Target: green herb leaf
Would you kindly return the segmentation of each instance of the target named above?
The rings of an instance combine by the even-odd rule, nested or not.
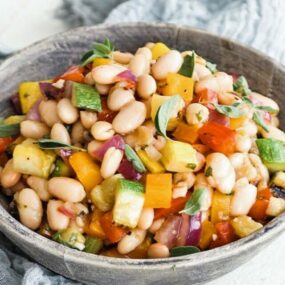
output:
[[[188,215],[193,215],[200,211],[201,207],[202,200],[205,192],[206,192],[206,189],[204,188],[199,188],[195,190],[194,190],[193,194],[187,202],[183,210],[178,213],[184,213]]]
[[[206,64],[206,66],[211,72],[213,74],[217,72],[216,64],[214,64],[210,62],[207,61]]]
[[[155,119],[155,125],[156,129],[159,133],[165,137],[167,137],[166,131],[167,129],[167,125],[170,118],[171,117],[173,108],[174,108],[181,98],[179,95],[175,95],[177,96],[171,96],[170,99],[163,103],[159,108],[156,114]]]
[[[263,119],[260,114],[260,112],[256,111],[255,113],[254,111],[253,117],[254,118],[252,118],[255,123],[261,127],[267,132],[269,132],[269,128],[268,127],[263,120]]]
[[[82,56],[81,60],[81,64],[84,66],[89,63],[93,61],[96,58],[111,58],[111,53],[112,53],[114,49],[113,45],[110,41],[109,39],[105,39],[104,43],[95,43],[93,49],[88,51]]]
[[[241,100],[246,104],[252,107],[254,107],[254,105],[250,98],[248,96],[244,96],[240,98],[242,99]]]
[[[244,96],[248,96],[250,93],[251,92],[249,88],[248,83],[245,77],[244,76],[240,76],[233,85],[234,91],[235,91],[243,95]]]
[[[51,150],[62,149],[68,149],[80,151],[86,151],[85,149],[77,147],[67,144],[55,140],[49,139],[41,139],[36,142],[35,143],[39,145],[40,148],[45,149]]]
[[[103,246],[103,241],[101,239],[93,237],[87,236],[86,239],[85,243],[85,247],[84,251],[86,252],[95,254],[99,252]]]
[[[131,162],[132,163],[134,168],[139,172],[142,173],[146,172],[146,169],[144,165],[134,150],[127,144],[125,146],[125,153],[127,160]]]
[[[255,109],[264,111],[275,114],[275,113],[279,112],[277,110],[272,108],[273,107],[267,106],[255,106]]]
[[[0,126],[0,138],[15,136],[19,135],[20,131],[20,124],[4,124],[3,121],[1,121]]]
[[[182,256],[190,254],[192,254],[200,252],[200,249],[198,247],[192,246],[183,246],[179,247],[175,247],[170,250],[171,256],[174,257]]]
[[[212,176],[212,167],[209,166],[206,170],[205,173],[205,177],[209,177]]]
[[[188,77],[192,77],[193,75],[195,63],[195,54],[196,53],[192,52],[192,55],[185,55],[183,63],[178,73],[184,76]]]
[[[212,103],[212,104],[218,112],[227,116],[228,117],[232,118],[236,118],[240,117],[244,114],[239,108],[241,104],[236,104],[235,106],[231,105],[220,105],[216,103]]]

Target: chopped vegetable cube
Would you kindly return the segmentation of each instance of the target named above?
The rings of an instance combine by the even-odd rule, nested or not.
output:
[[[211,210],[211,220],[214,224],[221,221],[228,220],[230,216],[230,209],[231,197],[232,196],[223,194],[218,191],[215,191],[213,195],[212,205]]]
[[[164,55],[170,51],[170,49],[163,43],[159,42],[157,43],[151,48],[152,54],[152,59],[156,60],[160,57]]]
[[[207,249],[212,241],[213,234],[215,234],[215,228],[213,223],[207,220],[205,220],[202,224],[202,230],[199,242],[199,248],[201,248],[203,250]]]
[[[95,209],[91,215],[91,217],[89,223],[85,226],[84,231],[86,233],[90,236],[95,237],[102,239],[106,239],[106,235],[101,225],[100,220],[103,214],[102,212],[96,209]]]
[[[157,161],[150,159],[145,150],[138,150],[137,153],[139,157],[142,161],[148,170],[152,173],[160,173],[165,171],[165,169],[161,163]]]
[[[193,144],[197,142],[199,137],[198,135],[198,131],[200,127],[197,125],[191,125],[191,126],[182,122],[178,122],[177,126],[175,130],[172,135],[173,135],[176,140],[182,141],[184,142]]]
[[[251,217],[245,216],[240,216],[235,218],[231,221],[232,228],[233,227],[235,232],[237,236],[242,237],[240,238],[245,237],[258,230],[262,228],[263,227],[262,224],[259,223],[254,221]]]

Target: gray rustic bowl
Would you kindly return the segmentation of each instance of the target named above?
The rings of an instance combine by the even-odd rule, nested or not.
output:
[[[127,51],[134,51],[146,42],[164,41],[168,46],[182,50],[195,50],[204,57],[213,62],[218,64],[219,69],[246,75],[253,89],[274,98],[282,106],[285,100],[285,70],[266,56],[256,51],[225,39],[208,33],[189,28],[162,24],[125,24],[121,25],[106,25],[83,28],[57,35],[34,45],[22,51],[5,61],[0,67],[0,73],[1,117],[11,112],[7,98],[17,90],[17,86],[21,81],[47,79],[60,73],[73,63],[78,63],[80,55],[89,48],[92,42],[110,38],[117,48]],[[254,234],[223,247],[192,255],[174,258],[155,260],[131,260],[110,258],[83,253],[66,247],[49,240],[24,227],[5,210],[5,201],[0,206],[0,230],[13,242],[31,257],[41,264],[54,271],[72,279],[91,284],[164,284],[201,284],[229,272],[248,260],[277,236],[285,227],[285,215],[281,215],[273,220],[262,229]],[[285,112],[281,112],[281,121],[284,125]]]

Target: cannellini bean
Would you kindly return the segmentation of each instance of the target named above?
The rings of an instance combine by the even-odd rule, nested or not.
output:
[[[108,95],[109,92],[111,88],[111,86],[109,85],[96,83],[95,86],[100,95]]]
[[[19,192],[18,191],[15,195],[15,199],[17,206],[21,223],[33,230],[35,230],[40,226],[42,219],[43,214],[43,210],[42,203],[39,197],[35,191],[29,188],[25,188]]]
[[[266,166],[262,163],[261,159],[258,155],[251,153],[250,155],[249,153],[249,158],[252,164],[256,169],[259,175],[259,179],[264,181],[267,182],[269,181],[270,175],[269,177],[269,172]]]
[[[114,83],[114,80],[117,75],[122,72],[126,70],[126,67],[116,64],[109,64],[107,65],[102,65],[98,66],[93,69],[92,70],[92,75],[95,82],[95,83],[104,84],[110,84]]]
[[[60,207],[64,206],[64,202],[63,202],[59,200],[49,200],[47,207],[47,218],[49,227],[53,230],[56,231],[62,230],[67,228],[69,224],[70,218],[65,215],[59,211],[59,209]]]
[[[237,180],[234,187],[234,194],[231,200],[230,209],[230,214],[233,216],[247,215],[250,209],[253,205],[255,203],[257,192],[257,188],[253,185],[248,182],[247,178],[242,178],[238,180]]]
[[[209,116],[209,112],[208,108],[201,104],[197,103],[191,103],[193,104],[189,104],[186,109],[186,120],[189,125],[197,125],[205,123],[208,120]]]
[[[85,83],[89,85],[94,85],[94,83],[95,83],[91,72],[88,72],[85,77],[84,80]]]
[[[73,106],[73,105],[70,100],[71,99],[65,98],[64,98],[60,100],[57,105],[57,110],[59,118],[66,124],[72,124],[76,122],[79,116],[79,114],[77,108]]]
[[[152,71],[153,77],[157,80],[163,80],[166,78],[167,74],[171,72],[176,73],[178,72],[183,62],[183,60],[182,56],[179,52],[175,50],[172,50],[160,57],[152,67]]]
[[[20,123],[20,129],[21,135],[27,138],[38,139],[42,138],[43,136],[48,135],[50,131],[48,127],[43,123],[38,121],[26,120],[25,120]]]
[[[229,92],[219,92],[218,95],[218,102],[223,105],[232,105],[237,102],[240,101],[239,97],[233,93]]]
[[[90,142],[89,142],[87,146],[87,150],[90,156],[93,156],[91,157],[96,158],[95,153],[97,149],[101,147],[103,143],[95,140],[94,140]]]
[[[280,124],[279,118],[275,116],[272,116],[271,119],[270,124],[274,127],[278,128]]]
[[[219,86],[219,90],[220,92],[227,91],[233,91],[233,77],[224,72],[218,72],[214,75],[216,79]]]
[[[150,49],[151,48],[145,47],[141,47],[143,48],[139,48],[136,52],[135,56],[139,54],[140,54],[144,55],[148,62],[150,62],[152,59],[152,53]]]
[[[194,190],[201,188],[205,189],[205,190],[202,202],[201,209],[203,211],[207,211],[210,207],[212,202],[213,190],[211,186],[209,184],[204,174],[203,173],[199,173],[196,177],[196,181],[194,185]]]
[[[260,131],[261,135],[265,138],[271,138],[283,141],[285,142],[285,133],[281,130],[273,126],[269,125],[267,125],[267,126],[269,130],[268,132],[261,128]]]
[[[48,190],[48,181],[45,179],[40,177],[34,176],[29,176],[26,181],[29,186],[35,191],[36,191],[39,197],[42,201],[47,202],[51,197],[51,195]]]
[[[143,123],[146,117],[146,109],[145,105],[141,102],[137,101],[132,101],[121,109],[112,122],[113,128],[117,133],[121,134],[125,134],[130,132],[134,130]]]
[[[153,221],[153,222],[150,228],[149,229],[150,232],[154,234],[155,233],[160,229],[165,220],[165,218],[160,218],[158,219]]]
[[[194,185],[196,179],[195,175],[191,172],[179,172],[174,174],[174,183],[175,185],[181,182],[186,183],[184,184],[188,187],[186,188],[189,189]]]
[[[76,144],[81,143],[84,141],[84,128],[80,121],[77,121],[72,127],[71,134],[71,138],[72,144]]]
[[[95,112],[89,111],[80,111],[80,116],[81,124],[82,124],[84,128],[89,129],[92,127],[97,120],[97,114]]]
[[[92,126],[91,131],[92,136],[97,140],[102,141],[104,141],[110,139],[114,134],[115,133],[112,127],[112,124],[108,122],[104,121],[98,121]]]
[[[125,136],[125,141],[132,147],[138,147],[152,144],[154,140],[153,132],[148,127],[144,126],[139,126],[135,131]]]
[[[147,74],[143,74],[138,78],[137,87],[137,92],[140,97],[144,99],[148,99],[156,90],[157,88],[156,82],[152,76]]]
[[[150,64],[148,60],[145,56],[144,54],[136,54],[131,60],[129,64],[129,68],[132,73],[136,76],[138,77],[142,75],[142,74],[146,74],[149,73],[149,68]]]
[[[211,75],[204,77],[202,80],[198,81],[195,85],[195,93],[199,93],[200,92],[204,89],[209,89],[218,93],[220,88],[216,78],[212,75]]]
[[[146,231],[144,230],[139,229],[135,229],[131,231],[131,234],[127,235],[124,237],[122,239],[118,244],[118,246],[117,248],[119,253],[122,254],[126,254],[132,251],[144,241],[146,235]]]
[[[280,215],[281,213],[285,211],[285,200],[281,198],[277,198],[272,196],[269,201],[269,204],[266,211],[266,215],[273,217]]]
[[[196,63],[194,67],[194,73],[195,73],[197,77],[197,81],[201,80],[205,77],[211,75],[211,71],[204,65],[197,63]]]
[[[244,123],[242,127],[237,129],[237,133],[244,135],[248,135],[250,137],[255,137],[258,131],[257,127],[253,121],[248,121]]]
[[[207,179],[208,183],[213,187],[220,191],[220,192],[224,194],[228,194],[231,193],[235,182],[235,177],[236,177],[234,169],[230,162],[230,161],[224,154],[220,153],[211,153],[211,154],[207,156],[206,161],[205,173],[209,172]]]
[[[199,172],[204,166],[206,161],[205,157],[202,153],[198,152],[196,152],[197,162],[197,164],[193,171],[194,172]]]
[[[133,54],[129,53],[124,53],[119,51],[115,51],[111,54],[113,55],[113,59],[117,62],[121,64],[129,64],[129,63],[134,56]]]
[[[85,198],[86,194],[84,188],[80,182],[74,179],[66,177],[52,177],[48,182],[48,189],[51,195],[60,199],[67,202],[80,202]]]
[[[252,143],[250,136],[237,134],[235,138],[236,142],[236,151],[246,153],[251,149]]]
[[[60,123],[61,122],[59,117],[57,113],[57,102],[53,100],[49,100],[45,101],[42,101],[39,106],[39,112],[43,122],[48,126],[51,127],[56,123]]]
[[[146,120],[151,118],[151,97],[145,100],[142,100],[142,102],[145,106],[146,110]]]
[[[57,124],[54,124],[51,130],[51,131],[50,135],[51,139],[59,141],[66,144],[70,144],[71,142],[70,136],[67,130],[64,125],[60,123],[55,123]]]
[[[13,165],[13,159],[10,159],[5,165],[1,173],[1,184],[3,187],[4,188],[8,188],[12,187],[18,183],[21,178],[21,173],[18,172],[14,170]]]
[[[167,246],[160,243],[154,243],[153,245],[152,243],[148,249],[148,257],[151,258],[166,258],[170,256],[170,254],[169,250]]]
[[[268,97],[262,95],[256,92],[251,92],[251,94],[250,95],[253,100],[257,102],[257,105],[268,106],[277,111],[276,112],[277,114],[280,110],[280,109],[278,105],[275,101]]]
[[[143,209],[140,216],[138,223],[138,225],[137,225],[139,229],[146,230],[152,225],[154,217],[154,209],[152,208],[143,208]]]
[[[146,48],[152,49],[154,47],[155,43],[151,42],[147,42],[145,45],[145,47],[148,47]]]
[[[121,88],[114,88],[109,95],[107,100],[107,104],[109,109],[114,111],[118,111],[124,106],[132,101],[136,100],[135,99],[133,90]]]
[[[166,139],[162,136],[157,136],[157,138],[154,142],[153,144],[155,148],[159,151],[163,148],[164,148],[166,141]]]
[[[173,187],[172,192],[172,198],[175,199],[181,197],[185,197],[187,194],[188,189],[186,185],[185,186],[183,182],[181,182],[179,183]]]
[[[100,169],[102,177],[106,179],[106,178],[110,177],[115,174],[119,167],[121,161],[123,157],[123,153],[121,150],[117,149],[114,147],[110,147],[106,152],[103,159],[101,166],[101,169]]]

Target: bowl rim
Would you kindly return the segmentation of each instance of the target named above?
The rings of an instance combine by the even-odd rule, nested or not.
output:
[[[273,219],[261,229],[250,235],[224,246],[190,255],[160,259],[127,259],[110,257],[86,253],[65,246],[42,236],[26,227],[8,213],[0,203],[0,230],[4,233],[12,233],[18,237],[20,243],[22,241],[34,247],[40,247],[45,244],[45,250],[54,255],[58,256],[62,256],[82,264],[88,264],[94,266],[120,270],[123,266],[130,269],[139,270],[145,269],[150,270],[162,270],[172,268],[180,268],[192,266],[197,266],[223,259],[239,255],[253,247],[268,242],[280,233],[285,227],[285,213]],[[125,28],[146,27],[176,29],[178,35],[181,30],[193,32],[197,34],[203,34],[218,40],[224,41],[270,61],[274,67],[278,69],[285,74],[285,68],[274,59],[253,48],[206,31],[188,26],[164,23],[158,23],[130,22],[132,23],[110,24],[102,24],[85,27],[81,27],[53,35],[45,39],[38,41],[27,47],[18,51],[0,63],[0,71],[8,67],[11,62],[17,60],[28,53],[32,53],[43,46],[60,40],[63,35],[66,37],[83,32],[93,31],[98,29],[103,30],[116,27]]]

